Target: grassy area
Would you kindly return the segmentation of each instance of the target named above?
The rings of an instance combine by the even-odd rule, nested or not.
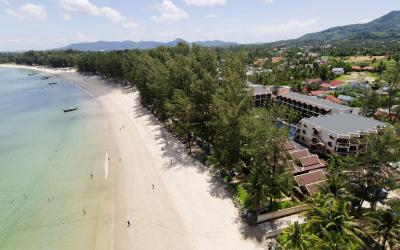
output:
[[[373,61],[375,59],[376,61],[381,60],[383,60],[387,57],[383,56],[352,56],[345,60],[351,63],[359,63],[368,62],[366,63]]]
[[[274,202],[270,208],[269,211],[276,211],[293,207],[301,204],[302,203],[291,201],[293,200],[287,200],[289,201]]]
[[[267,208],[267,212],[269,212],[276,211],[293,207],[301,204],[302,203],[291,201],[293,200],[289,200],[285,201],[277,201],[273,202],[272,206],[268,206]],[[235,185],[235,192],[236,194],[235,199],[239,202],[242,207],[243,208],[247,208],[249,200],[248,194],[242,185],[238,184],[240,185]]]
[[[345,82],[354,81],[363,82],[367,81],[372,82],[376,80],[380,76],[376,73],[368,72],[353,72],[350,74],[341,75],[335,79],[338,80]]]
[[[242,205],[245,205],[247,202],[248,198],[248,194],[244,188],[240,185],[236,185],[235,188],[236,194],[238,199]]]

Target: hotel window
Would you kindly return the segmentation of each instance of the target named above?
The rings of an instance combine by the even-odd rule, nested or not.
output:
[[[332,147],[332,142],[328,142],[328,146],[331,147]]]
[[[305,134],[306,134],[306,130],[302,130],[302,133]]]

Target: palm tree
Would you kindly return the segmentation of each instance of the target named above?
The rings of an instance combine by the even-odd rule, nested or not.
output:
[[[324,196],[322,195],[317,195],[312,201],[311,207],[307,214],[307,230],[319,237],[322,241],[326,242],[330,245],[329,249],[354,249],[358,249],[364,245],[363,241],[359,237],[364,234],[358,227],[353,218],[348,214],[349,208],[349,203],[347,202],[338,201],[331,195]]]
[[[305,229],[304,225],[299,224],[297,221],[293,224],[290,224],[289,228],[284,229],[278,239],[283,249],[298,250],[304,250],[309,249],[313,246],[319,241],[320,241],[319,238],[314,235],[310,234]]]
[[[260,212],[262,207],[267,204],[271,195],[270,189],[267,181],[266,180],[267,177],[265,165],[258,166],[255,164],[252,168],[246,184],[246,191],[248,192],[249,198],[250,208],[254,211],[258,213]]]
[[[334,156],[334,155],[330,157],[328,167],[328,172],[329,170],[328,177],[329,177],[326,182],[326,184],[321,187],[321,191],[322,193],[327,195],[331,194],[336,198],[345,198],[346,196],[346,190],[345,188],[346,184],[346,180],[342,172],[345,166],[344,160],[339,156]]]
[[[376,238],[381,246],[381,249],[385,249],[387,242],[391,247],[400,242],[400,216],[394,214],[393,210],[379,210],[374,212],[367,214],[367,218],[369,219],[370,223],[370,228],[372,236]]]

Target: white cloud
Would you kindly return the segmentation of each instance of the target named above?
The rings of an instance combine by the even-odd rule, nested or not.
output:
[[[257,31],[262,34],[265,35],[282,35],[303,33],[308,31],[317,23],[319,19],[315,18],[316,19],[312,19],[303,21],[289,21],[289,22],[285,24],[271,25],[266,25],[258,28]]]
[[[96,15],[100,15],[100,10],[97,6],[93,4],[88,0],[60,0],[59,2],[61,6],[65,11],[74,12],[78,12],[83,14]]]
[[[37,21],[42,21],[46,20],[47,16],[47,13],[45,7],[40,5],[36,5],[29,3],[27,3],[23,5],[17,10],[9,9],[4,10],[6,11],[4,12],[20,20]]]
[[[125,28],[134,28],[139,26],[129,18],[124,16],[117,10],[113,8],[106,6],[100,7],[95,5],[88,0],[60,0],[60,5],[63,9],[65,11],[73,13],[79,13],[96,16],[102,16],[108,20],[112,22],[120,25]],[[65,20],[65,15],[64,18]]]
[[[70,21],[72,17],[71,16],[70,14],[66,13],[62,15],[64,16],[63,17],[65,21]]]
[[[10,2],[7,0],[0,0],[0,2],[8,6],[10,5]]]
[[[189,16],[184,10],[177,7],[173,2],[166,0],[165,0],[160,4],[156,5],[156,9],[161,13],[157,16],[152,16],[152,20],[156,22],[167,22],[178,21],[182,19],[187,19]]]
[[[187,5],[202,6],[210,6],[221,5],[225,5],[227,2],[227,0],[184,0],[184,1]]]
[[[119,23],[125,20],[126,18],[122,16],[122,14],[116,10],[112,8],[108,7],[103,7],[101,8],[101,12],[105,17],[106,19],[110,20],[110,21],[115,23]]]
[[[269,4],[273,4],[275,0],[264,0],[265,3]]]

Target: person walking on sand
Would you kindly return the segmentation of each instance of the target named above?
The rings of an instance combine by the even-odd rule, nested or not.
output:
[[[83,212],[83,215],[86,215],[86,210],[84,208]]]
[[[91,179],[93,179],[93,173],[91,173],[90,177],[91,175]]]
[[[128,219],[127,224],[128,229],[131,225],[130,221]]]
[[[154,190],[155,189],[155,185],[153,183],[152,185],[152,189]]]

